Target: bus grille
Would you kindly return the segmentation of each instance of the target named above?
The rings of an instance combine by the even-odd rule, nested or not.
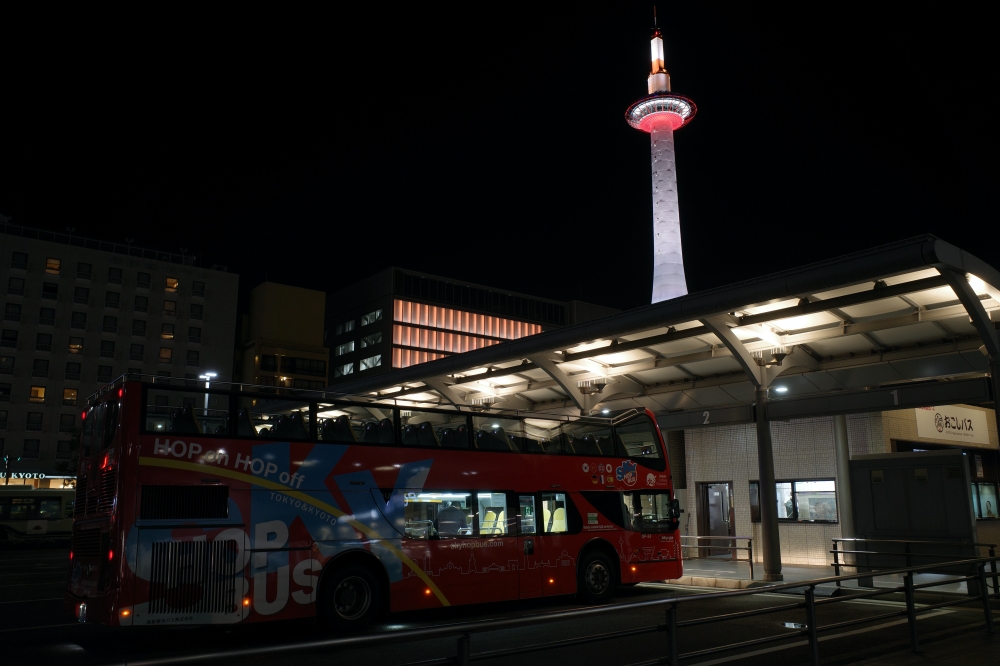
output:
[[[103,532],[101,535],[100,546],[101,564],[98,583],[98,591],[104,591],[107,587],[111,569],[112,562],[107,556],[110,550],[110,532]]]
[[[141,491],[140,519],[178,520],[219,519],[228,518],[228,507],[229,487],[220,485],[204,486],[163,486],[143,485]]]
[[[101,471],[100,487],[99,492],[99,511],[102,513],[109,513],[112,511],[116,493],[116,481],[117,479],[116,468],[112,467]]]
[[[96,528],[89,530],[79,531],[74,534],[72,550],[74,558],[100,556],[102,551],[102,532]]]
[[[76,516],[81,516],[85,513],[88,486],[87,477],[85,474],[77,477],[76,493],[74,511]]]
[[[192,613],[231,613],[236,611],[237,584],[241,583],[241,577],[221,574],[231,570],[240,548],[235,540],[215,541],[201,541],[179,542],[153,542],[152,555],[149,610],[150,614],[174,612],[181,610]]]

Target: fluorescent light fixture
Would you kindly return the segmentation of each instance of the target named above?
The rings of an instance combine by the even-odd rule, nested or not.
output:
[[[610,409],[603,409],[601,413],[604,414],[609,414]]]
[[[779,386],[781,387],[775,387],[775,391],[781,393],[787,392],[788,388],[784,386]]]

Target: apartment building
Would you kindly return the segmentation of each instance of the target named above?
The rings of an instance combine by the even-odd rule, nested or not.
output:
[[[238,276],[220,267],[202,268],[198,257],[188,254],[173,254],[5,224],[0,225],[0,290],[3,300],[3,319],[0,334],[0,453],[20,459],[14,471],[35,472],[49,476],[70,473],[73,434],[80,426],[81,407],[89,395],[114,378],[127,372],[195,380],[209,372],[221,379],[231,380],[236,319]]]

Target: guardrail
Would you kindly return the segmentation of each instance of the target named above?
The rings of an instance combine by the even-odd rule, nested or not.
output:
[[[370,635],[335,638],[291,644],[124,662],[129,666],[172,666],[226,658],[255,657],[327,648],[358,648],[416,640],[457,638],[456,656],[419,661],[420,666],[452,664],[467,666],[473,661],[511,656],[663,631],[667,636],[667,654],[659,659],[637,663],[629,666],[678,665],[681,660],[751,647],[801,636],[808,636],[811,664],[819,666],[819,632],[843,628],[893,617],[907,616],[911,649],[919,653],[917,614],[981,599],[987,633],[995,632],[989,599],[1000,595],[989,594],[985,576],[985,563],[996,563],[996,558],[977,558],[948,562],[949,567],[972,567],[976,573],[952,579],[915,585],[912,575],[932,569],[940,569],[940,564],[877,571],[875,575],[904,575],[904,585],[819,600],[815,599],[815,586],[860,578],[864,575],[839,576],[765,586],[759,588],[691,595],[538,614],[513,618],[489,619]],[[505,629],[516,629],[625,611],[660,607],[665,608],[665,624],[475,653],[471,651],[471,635]],[[679,628],[733,620],[793,609],[805,609],[806,628],[773,636],[765,637],[679,654],[677,639]],[[680,606],[695,602],[754,595],[805,587],[803,601],[682,621],[678,621],[677,612]],[[816,607],[835,603],[904,592],[906,609],[819,626],[816,617]],[[980,595],[973,597],[915,607],[914,591],[974,579],[980,582]]]
[[[839,560],[840,555],[872,555],[905,558],[904,566],[913,566],[913,557],[941,558],[945,560],[963,555],[954,553],[948,554],[917,552],[912,552],[911,546],[931,546],[943,548],[988,548],[989,559],[992,561],[991,574],[995,593],[1000,593],[1000,575],[997,570],[996,544],[973,542],[951,542],[936,540],[904,540],[870,539],[862,537],[832,538],[833,548],[830,552],[833,556],[833,564],[835,575],[839,576],[842,567],[855,568],[860,574],[863,570],[868,574],[860,579],[872,579],[871,565],[843,562]],[[863,550],[849,550],[838,548],[839,544],[858,543],[871,544],[895,544],[903,546],[903,552]],[[947,562],[942,562],[938,566],[943,567]],[[842,586],[837,581],[837,587]]]
[[[738,562],[745,561],[749,564],[749,577],[752,581],[754,577],[754,566],[752,544],[753,538],[741,536],[681,536],[682,559],[701,559],[701,550],[706,549],[714,550],[717,549],[723,549],[733,551],[747,551],[748,556],[746,560],[739,558],[737,553],[734,552],[732,561]],[[699,541],[731,541],[743,540],[747,541],[747,546],[743,547],[732,545],[688,545],[684,544],[684,539],[689,539]],[[694,549],[699,551],[699,558],[692,558],[683,556],[683,549]]]

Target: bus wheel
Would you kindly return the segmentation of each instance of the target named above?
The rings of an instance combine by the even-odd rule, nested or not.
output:
[[[578,594],[584,602],[592,604],[604,603],[610,601],[615,589],[615,567],[609,556],[599,551],[593,551],[584,556],[580,570],[578,584]]]
[[[380,614],[383,596],[379,579],[369,568],[361,565],[349,565],[336,571],[324,587],[322,599],[322,614],[327,624],[337,629],[359,627],[369,623]]]

